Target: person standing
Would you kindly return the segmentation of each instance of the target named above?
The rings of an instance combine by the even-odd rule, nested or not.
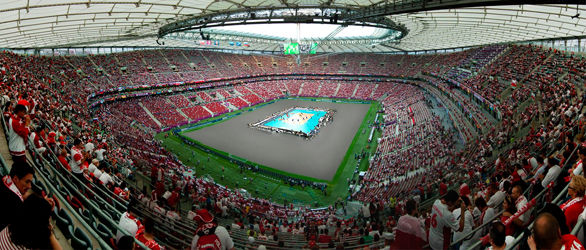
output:
[[[459,199],[458,193],[450,189],[442,199],[437,199],[433,204],[431,216],[431,227],[429,233],[429,238],[428,240],[431,248],[435,250],[448,249],[450,244],[450,230],[461,232],[464,228],[465,220],[465,216],[460,216],[459,223],[453,216],[452,212],[456,207],[457,202]],[[465,211],[466,207],[462,201],[460,210]]]
[[[398,249],[420,249],[424,246],[426,239],[426,234],[417,216],[418,213],[417,204],[412,198],[406,202],[405,207],[407,214],[400,217],[397,224],[396,235],[394,243],[394,247]]]
[[[82,181],[84,179],[83,175],[82,166],[83,161],[85,160],[83,152],[84,148],[82,140],[78,138],[77,137],[74,141],[74,145],[71,149],[71,160],[69,164],[71,168],[72,173],[78,178]]]
[[[8,136],[9,152],[12,157],[14,162],[26,162],[26,146],[30,131],[30,118],[27,114],[27,109],[25,105],[18,104],[14,109],[13,114],[11,115],[7,125],[8,127]]]

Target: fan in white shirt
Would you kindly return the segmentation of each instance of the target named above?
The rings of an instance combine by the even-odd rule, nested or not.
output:
[[[453,237],[453,242],[460,240],[467,236],[473,229],[475,225],[473,217],[471,212],[467,208],[470,207],[470,200],[464,196],[461,202],[465,204],[466,208],[460,208],[455,209],[452,213],[455,219],[458,220],[463,216],[465,216],[464,221],[465,219],[463,230],[458,232],[454,232]],[[469,249],[471,245],[475,243],[478,240],[473,235],[460,242],[461,243],[459,249],[466,250],[464,249]],[[464,211],[464,215],[462,215],[462,211]]]
[[[506,246],[512,244],[514,240],[515,239],[511,236],[507,236],[506,233],[506,229],[503,223],[499,221],[495,221],[491,226],[489,234],[490,234],[490,242],[491,246],[487,249],[494,250],[502,250],[506,249]]]
[[[428,241],[432,249],[437,250],[444,249],[445,246],[449,246],[450,240],[450,234],[444,235],[444,228],[448,228],[453,231],[457,231],[461,232],[464,228],[465,220],[465,216],[461,216],[459,222],[456,220],[451,211],[455,210],[459,196],[454,190],[450,190],[442,200],[436,200],[432,207],[431,220],[431,227],[429,232]],[[465,204],[461,203],[461,210],[466,210]]]
[[[103,148],[98,148],[98,149],[94,151],[96,155],[96,159],[99,161],[103,161],[104,159],[104,153],[107,151]]]
[[[98,168],[96,168],[94,172],[93,171],[94,177],[99,179],[101,177],[102,173],[102,171]]]
[[[113,181],[112,178],[110,174],[110,170],[108,168],[104,168],[104,170],[101,175],[98,179],[102,182],[103,185],[107,185],[114,182]]]
[[[95,171],[99,166],[99,161],[97,159],[93,159],[89,166],[88,165],[88,170],[90,173],[94,173]]]

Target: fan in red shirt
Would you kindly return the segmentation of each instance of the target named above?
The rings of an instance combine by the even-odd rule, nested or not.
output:
[[[321,243],[329,243],[332,239],[330,235],[329,237],[329,232],[327,228],[325,230],[324,228],[318,238],[318,242]]]
[[[65,149],[61,149],[59,154],[58,159],[62,166],[68,170],[69,171],[71,171],[71,167],[70,167],[68,162],[66,158],[67,154],[67,151]]]
[[[155,238],[153,234],[154,230],[154,222],[151,218],[145,217],[144,222],[144,227],[139,228],[135,236],[136,239],[142,243],[147,247],[152,250],[160,250],[165,248],[161,247],[155,240]]]
[[[541,213],[534,222],[533,234],[528,238],[527,242],[531,250],[540,249],[545,249],[558,250],[562,249],[569,250],[583,250],[585,249],[578,239],[574,235],[568,234],[562,236],[558,220],[554,216],[549,213]]]
[[[586,178],[580,175],[575,175],[572,179],[569,185],[568,190],[568,195],[572,198],[560,206],[561,210],[563,211],[566,218],[566,223],[569,229],[575,228],[574,227],[577,222],[578,217],[582,212],[586,203],[584,197],[586,186]]]

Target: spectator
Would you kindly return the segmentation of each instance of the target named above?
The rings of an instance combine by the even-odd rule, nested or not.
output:
[[[498,222],[493,222],[491,226],[489,236],[490,234],[490,245],[489,250],[504,250],[508,244],[510,244],[514,241],[513,237],[506,234],[506,230],[504,225],[502,222],[496,221]]]
[[[485,198],[479,197],[474,201],[476,207],[480,210],[481,213],[476,224],[477,226],[486,225],[495,217],[495,209],[486,205],[486,203],[484,199]],[[477,231],[474,237],[478,239],[487,234],[486,226],[482,229]]]
[[[514,215],[517,211],[516,207],[515,207],[512,199],[509,195],[504,199],[503,206],[503,212],[501,216],[501,221],[504,222],[510,217]],[[511,223],[506,227],[506,234],[509,235],[513,235],[515,231],[514,229],[514,225],[515,224]]]
[[[471,202],[467,196],[461,196],[461,200],[457,202],[464,203],[465,207],[460,204],[460,208],[456,208],[452,213],[455,219],[455,220],[459,220],[461,217],[465,217],[464,228],[460,231],[454,232],[453,237],[453,241],[455,242],[462,239],[470,233],[475,226],[474,219],[472,214],[468,208],[471,207]],[[460,249],[464,250],[469,248],[473,244],[478,240],[471,235],[469,239],[462,241],[458,244]]]
[[[76,138],[74,141],[74,145],[71,149],[71,160],[69,165],[70,165],[72,173],[79,179],[82,180],[84,179],[83,175],[82,166],[83,161],[85,160],[83,152],[83,143],[80,138]]]
[[[493,182],[489,185],[487,197],[489,197],[488,199],[487,206],[497,209],[500,208],[501,205],[507,194],[503,191],[498,189],[497,183]]]
[[[137,202],[133,199],[131,199],[127,206],[127,211],[121,215],[118,225],[118,227],[123,229],[130,235],[134,236],[142,225],[140,221],[136,218],[135,209],[134,211],[135,202]],[[121,239],[125,234],[125,233],[119,230],[118,230],[116,234],[116,240],[119,244]]]
[[[546,172],[547,173],[543,176],[541,184],[543,188],[545,188],[553,181],[555,181],[561,172],[561,169],[559,165],[558,166],[559,162],[558,160],[554,158],[550,158],[548,161],[548,166]]]
[[[523,189],[522,184],[518,183],[513,186],[513,188],[511,194],[511,198],[512,198],[515,204],[517,211],[520,211],[528,202],[526,198],[523,194]],[[527,211],[525,213],[521,215],[517,218],[513,220],[513,222],[516,226],[520,228],[524,227],[524,224],[528,222],[528,217],[530,213],[531,212]]]
[[[196,212],[196,216],[194,218],[197,224],[196,232],[191,244],[191,248],[192,250],[204,248],[206,246],[217,248],[224,250],[234,249],[234,244],[228,232],[224,227],[217,225],[212,214],[211,214],[205,209],[201,209]]]
[[[580,242],[574,235],[568,234],[562,235],[560,228],[559,223],[555,217],[549,213],[542,213],[537,217],[535,221],[532,235],[528,238],[527,242],[531,250],[544,249],[556,250],[565,249],[574,249],[583,250],[584,248]]]
[[[465,216],[461,216],[458,224],[452,213],[452,212],[456,207],[457,202],[459,198],[458,194],[454,191],[450,189],[444,198],[435,201],[432,208],[431,219],[431,226],[429,234],[429,239],[430,247],[435,250],[446,249],[450,246],[450,233],[444,233],[444,228],[449,228],[447,229],[460,232],[463,230],[465,222]],[[466,210],[465,204],[461,202],[461,209],[462,211]]]
[[[93,173],[99,166],[99,161],[96,159],[92,159],[92,160],[89,166],[88,165],[88,169],[89,173]]]
[[[100,182],[105,186],[107,186],[113,183],[112,178],[110,174],[110,168],[104,167],[104,170],[99,178]]]
[[[106,151],[106,149],[100,144],[95,151],[96,157],[96,159],[100,162],[104,160],[104,155]]]
[[[8,127],[8,138],[9,150],[14,162],[20,161],[21,162],[26,162],[26,146],[30,131],[30,118],[27,114],[27,108],[23,105],[19,104],[14,108],[13,115],[11,115],[7,125]]]
[[[52,207],[49,202],[39,195],[33,194],[26,198],[22,205],[22,211],[12,215],[15,219],[12,224],[5,228],[0,233],[0,249],[51,249],[58,250],[62,249],[60,245],[52,231],[52,227],[50,223],[50,219],[52,211]]]
[[[119,250],[133,250],[134,248],[134,237],[127,235],[123,235],[125,236],[122,236],[116,245],[118,249]]]
[[[155,240],[155,238],[153,234],[154,232],[154,222],[151,218],[147,217],[146,217],[144,221],[144,227],[139,228],[136,234],[135,238],[147,247],[152,250],[158,250],[165,249],[159,245]]]
[[[13,223],[15,219],[15,215],[22,209],[23,203],[28,191],[31,187],[34,176],[34,170],[25,162],[14,162],[9,174],[10,175],[2,177],[3,185],[0,185],[0,199],[2,202],[2,206],[0,206],[0,230],[4,229],[9,224]]]
[[[43,142],[42,142],[41,138],[45,133],[45,127],[41,124],[36,127],[34,132],[30,133],[29,140],[31,146],[36,154],[43,155],[45,152],[47,148],[43,146]]]
[[[577,150],[577,151],[579,158],[579,159],[575,165],[574,165],[570,171],[571,175],[578,175],[582,173],[583,168],[583,164],[586,159],[586,147],[582,146]]]
[[[399,218],[396,231],[395,242],[394,247],[398,249],[421,249],[425,243],[426,239],[426,234],[423,228],[421,223],[418,218],[418,211],[417,204],[412,198],[406,202],[405,209],[407,213]]]
[[[58,159],[62,166],[69,171],[71,171],[71,168],[68,162],[66,156],[67,158],[67,151],[64,149],[60,149]]]
[[[566,218],[566,223],[569,229],[572,229],[575,225],[577,223],[578,217],[582,212],[586,203],[584,200],[584,198],[586,187],[586,178],[580,175],[575,175],[572,179],[569,185],[568,190],[568,195],[572,198],[560,206]]]

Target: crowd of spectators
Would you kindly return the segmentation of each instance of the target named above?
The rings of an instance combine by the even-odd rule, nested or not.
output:
[[[21,123],[15,116],[25,108],[30,125],[24,117],[23,127],[46,125],[47,132],[38,131],[50,150],[65,156],[64,169],[70,168],[82,181],[96,183],[111,191],[127,198],[123,182],[132,175],[132,168],[147,173],[155,185],[152,194],[141,194],[140,203],[152,209],[149,213],[163,215],[173,220],[184,219],[176,211],[178,197],[189,197],[195,205],[191,214],[198,226],[192,233],[206,230],[202,226],[224,230],[214,223],[212,213],[218,216],[240,214],[248,226],[235,221],[252,239],[247,242],[252,247],[257,247],[259,243],[280,244],[275,238],[280,233],[303,234],[309,248],[322,244],[367,243],[381,240],[394,226],[395,218],[383,218],[380,214],[384,207],[392,207],[396,218],[404,206],[411,217],[400,221],[397,230],[403,229],[406,223],[416,224],[413,219],[417,214],[412,202],[403,203],[407,195],[423,199],[436,190],[436,184],[445,184],[441,177],[448,177],[453,182],[463,181],[458,195],[451,192],[436,201],[430,211],[421,211],[421,220],[428,220],[430,234],[428,241],[432,248],[441,248],[449,234],[438,233],[439,224],[456,230],[452,243],[484,222],[487,209],[504,208],[502,228],[499,223],[492,225],[490,242],[495,248],[503,245],[502,234],[518,235],[532,221],[528,213],[515,217],[516,211],[523,211],[530,198],[542,190],[555,189],[566,184],[563,177],[568,176],[568,201],[560,207],[564,220],[556,216],[554,211],[543,213],[536,217],[533,234],[527,242],[532,249],[554,248],[561,244],[581,246],[578,240],[568,235],[564,228],[576,223],[585,189],[581,164],[585,158],[584,140],[583,91],[584,86],[576,86],[581,76],[581,60],[556,50],[538,68],[537,81],[526,83],[540,103],[520,110],[515,104],[503,109],[503,122],[458,154],[448,147],[440,148],[441,139],[433,143],[425,140],[427,136],[446,138],[443,142],[449,145],[449,132],[441,131],[442,124],[429,111],[420,90],[411,85],[395,84],[378,84],[377,88],[393,90],[382,94],[385,118],[379,156],[375,157],[383,172],[398,161],[414,162],[406,157],[418,155],[416,165],[431,165],[434,171],[418,172],[412,168],[395,176],[387,184],[389,173],[379,175],[373,167],[364,180],[374,183],[354,196],[366,202],[363,213],[356,218],[342,219],[335,216],[336,206],[319,210],[275,204],[263,199],[248,197],[240,192],[188,174],[190,170],[149,135],[149,129],[157,126],[137,100],[103,106],[92,114],[88,111],[81,87],[63,81],[82,78],[76,74],[61,74],[38,64],[59,65],[65,60],[39,57],[22,57],[5,51],[0,54],[3,84],[0,89],[9,101],[4,118]],[[34,248],[55,247],[51,236],[41,240],[43,245],[27,245],[32,243],[19,240],[19,224],[13,221],[0,235],[0,244],[14,244]],[[167,112],[176,108],[164,98],[146,98],[139,101],[156,117],[182,118]],[[135,236],[145,244],[155,247],[152,224],[145,218],[143,228],[139,228]],[[409,153],[385,158],[385,154],[398,148],[390,146],[394,138],[397,143],[409,143],[414,146]],[[357,84],[338,83],[336,95],[350,97],[356,92]],[[129,56],[125,54],[117,55],[119,65],[145,63],[144,56]],[[26,208],[31,202],[36,209],[48,206],[42,198],[18,197]],[[400,72],[410,72],[427,56],[418,56],[401,61],[412,66]],[[210,52],[198,52],[218,65],[227,58]],[[494,163],[487,161],[503,141],[508,145]],[[27,132],[7,131],[8,136],[21,136],[23,141],[14,140],[9,147],[26,141]],[[537,117],[537,126],[522,121],[530,118],[522,115],[526,110]],[[221,103],[204,105],[215,113],[223,112]],[[456,225],[454,212],[458,206],[465,214]],[[48,220],[48,213],[35,214],[35,223]],[[518,130],[529,127],[529,132],[522,139],[516,140]],[[510,102],[526,100],[517,90]],[[433,160],[435,152],[443,152],[448,158]],[[232,248],[231,240],[219,237],[226,248]],[[128,72],[140,73],[144,67],[129,67]],[[225,230],[236,236],[239,229],[235,226]],[[18,181],[27,175],[14,174],[11,180]],[[14,183],[19,193],[26,193],[26,186],[23,190]],[[435,56],[434,62],[443,60],[443,56]],[[283,87],[291,91],[291,84],[285,83]],[[446,175],[448,167],[457,169]],[[136,58],[119,60],[120,56]],[[15,153],[14,162],[21,162]],[[554,181],[554,186],[547,184],[548,180]],[[412,234],[421,237],[420,230]],[[163,120],[167,127],[173,123]],[[246,64],[255,65],[247,58]],[[441,222],[436,214],[441,211]],[[571,172],[562,166],[571,166]],[[10,186],[8,191],[17,194]],[[193,241],[197,245],[199,235]],[[385,195],[389,189],[396,190]],[[572,156],[575,147],[578,153]],[[401,201],[395,204],[397,196]]]

